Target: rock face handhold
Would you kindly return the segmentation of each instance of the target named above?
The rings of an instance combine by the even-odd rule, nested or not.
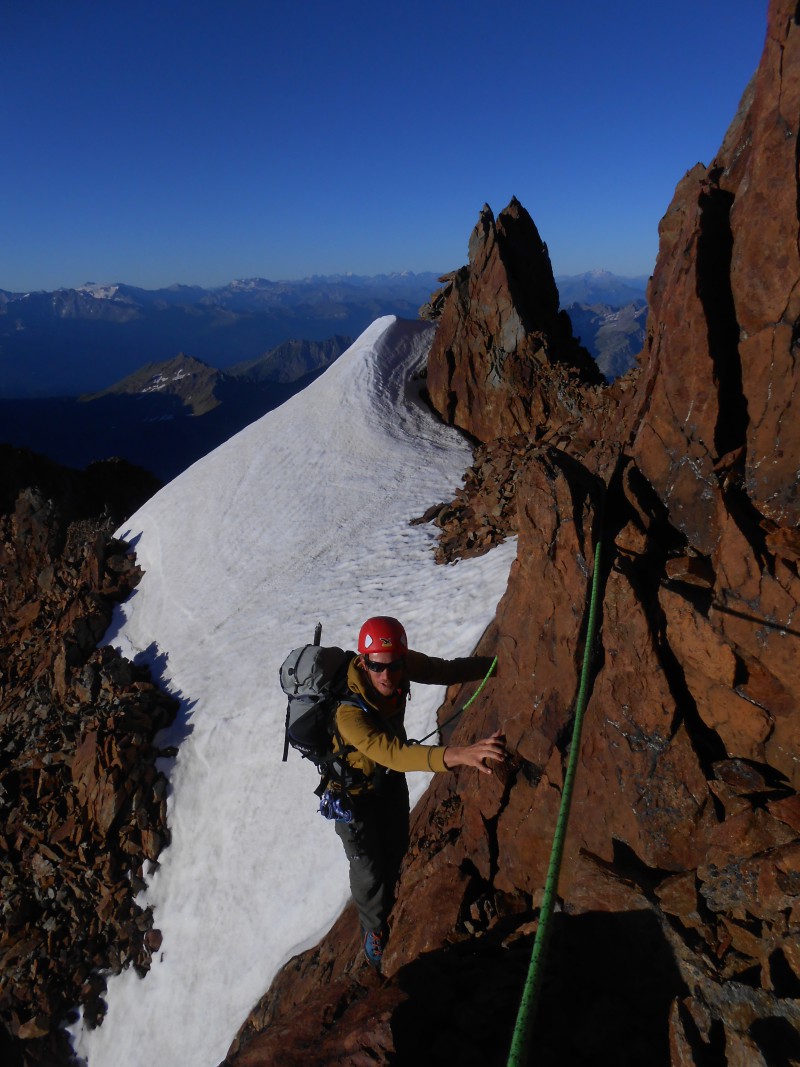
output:
[[[446,420],[482,441],[523,433],[536,435],[549,425],[565,425],[579,419],[582,399],[576,383],[601,383],[602,377],[590,355],[575,340],[568,315],[559,311],[559,300],[548,253],[529,214],[515,198],[496,220],[486,205],[469,241],[469,265],[456,272],[449,281],[437,332],[429,357],[427,385],[431,400]],[[442,303],[434,296],[431,305]]]

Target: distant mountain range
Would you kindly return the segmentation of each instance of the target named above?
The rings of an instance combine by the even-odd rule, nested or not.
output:
[[[577,275],[562,275],[555,278],[559,292],[561,305],[564,309],[573,304],[590,305],[605,305],[614,308],[619,308],[631,303],[645,302],[648,276],[621,277],[605,270],[597,270]]]
[[[0,397],[74,396],[103,391],[147,364],[167,361],[183,351],[221,370],[258,359],[290,339],[322,341],[335,335],[355,337],[383,313],[413,318],[439,284],[439,274],[429,272],[361,276],[351,275],[315,276],[300,280],[276,282],[260,278],[237,280],[218,288],[177,285],[151,291],[123,284],[87,284],[76,289],[20,293],[0,291]],[[603,270],[556,278],[563,308],[575,304],[616,308],[644,300],[646,278],[621,278]]]
[[[556,277],[556,282],[559,290],[561,307],[570,315],[575,335],[595,359],[606,378],[612,380],[627,372],[633,365],[644,344],[647,313],[646,294],[648,277],[623,278],[606,271],[592,271],[581,275]]]
[[[147,468],[165,482],[254,420],[285,401],[331,364],[371,322],[385,313],[413,319],[439,283],[439,274],[315,277],[289,283],[247,278],[217,289],[182,286],[150,291],[123,285],[88,284],[77,289],[23,294],[0,292],[0,441],[40,453],[69,466],[81,468],[95,460],[118,456]],[[603,271],[557,278],[562,305],[571,316],[574,331],[610,380],[626,371],[643,345],[646,279],[625,279]]]
[[[334,335],[357,336],[380,315],[389,314],[412,318],[438,284],[438,273],[401,273],[366,277],[351,275],[317,276],[296,281],[276,282],[259,278],[239,280],[215,289],[178,285],[152,291],[121,284],[103,285],[89,283],[76,289],[62,289],[51,292],[13,293],[0,290],[0,397],[71,396],[103,390],[148,363],[169,360],[182,351],[222,369],[257,358],[294,337],[320,342]]]

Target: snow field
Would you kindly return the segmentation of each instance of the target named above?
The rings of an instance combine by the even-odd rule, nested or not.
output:
[[[392,614],[403,620],[412,647],[444,658],[469,654],[494,615],[517,546],[510,542],[477,559],[441,567],[433,563],[435,529],[408,524],[432,504],[451,499],[472,456],[462,435],[440,424],[419,399],[413,376],[424,364],[434,330],[428,323],[379,318],[314,384],[228,441],[163,488],[118,533],[134,545],[145,577],[129,600],[119,608],[107,640],[131,658],[146,661],[182,703],[177,723],[158,742],[179,745],[177,758],[165,764],[170,780],[168,815],[172,839],[139,902],[151,905],[164,942],[144,980],[129,970],[109,980],[107,1018],[94,1032],[77,1025],[73,1031],[75,1048],[91,1067],[217,1067],[248,1012],[286,959],[319,940],[348,900],[347,862],[332,828],[316,811],[316,771],[293,751],[282,764],[285,705],[277,670],[290,648],[311,641],[316,621],[323,621],[322,643],[353,647],[362,621],[372,614]],[[414,686],[407,718],[409,736],[421,736],[433,729],[442,688]],[[412,803],[420,797],[430,775],[409,775]]]

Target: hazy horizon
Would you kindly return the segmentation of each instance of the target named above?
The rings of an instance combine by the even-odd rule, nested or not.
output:
[[[238,283],[259,281],[279,285],[289,285],[326,279],[368,278],[413,276],[422,277],[429,275],[439,276],[454,268],[439,270],[391,270],[372,275],[363,274],[352,271],[345,271],[328,274],[312,274],[301,277],[292,277],[236,276],[220,283],[206,284],[192,280],[181,280],[158,286],[141,286],[131,283],[126,279],[87,279],[76,285],[59,285],[49,289],[10,289],[0,286],[0,292],[23,295],[36,292],[52,292],[123,286],[150,291],[181,288],[209,290],[223,288]],[[628,275],[621,275],[602,267],[597,267],[569,273],[554,273],[555,280],[579,278],[602,275],[610,275],[623,281],[640,282],[652,276],[652,270]]]

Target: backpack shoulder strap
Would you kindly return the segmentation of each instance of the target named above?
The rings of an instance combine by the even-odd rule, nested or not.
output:
[[[358,707],[367,714],[371,713],[373,710],[365,700],[360,695],[348,690],[347,692],[339,696],[337,700],[337,707],[341,704],[346,704]]]

